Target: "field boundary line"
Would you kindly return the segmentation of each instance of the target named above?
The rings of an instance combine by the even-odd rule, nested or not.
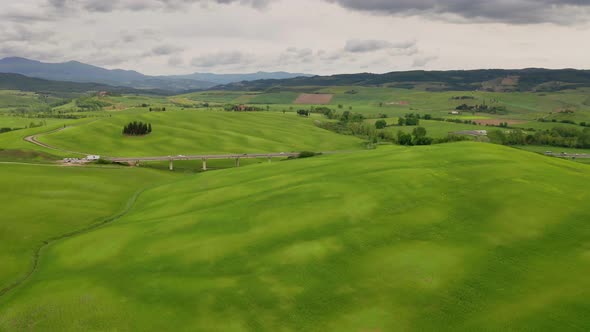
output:
[[[158,185],[147,187],[136,191],[127,202],[123,210],[115,215],[105,218],[84,228],[47,239],[34,249],[32,263],[28,271],[21,277],[7,286],[0,289],[0,299],[8,293],[26,282],[37,270],[41,256],[42,251],[53,244],[62,240],[72,238],[76,236],[88,233],[111,224],[129,213],[135,205],[140,195],[144,192],[164,184],[158,184]]]

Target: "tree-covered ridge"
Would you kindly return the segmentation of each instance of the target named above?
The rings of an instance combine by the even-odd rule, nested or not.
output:
[[[517,70],[502,70],[498,69],[484,70],[425,71],[417,71],[395,72],[380,74],[365,73],[325,76],[302,77],[278,80],[263,80],[234,83],[218,87],[215,89],[230,90],[255,91],[264,91],[270,89],[286,90],[291,87],[334,86],[385,86],[410,89],[429,83],[434,83],[426,90],[447,91],[475,91],[479,90],[492,91],[557,91],[582,87],[590,87],[590,71],[570,69],[556,70],[532,68]]]

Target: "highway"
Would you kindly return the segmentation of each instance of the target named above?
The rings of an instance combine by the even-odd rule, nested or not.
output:
[[[571,158],[575,159],[578,158],[582,159],[586,159],[590,158],[590,154],[583,154],[563,153],[559,153],[547,152],[543,155],[550,156],[564,158]]]
[[[263,153],[247,154],[219,154],[197,155],[158,156],[154,157],[103,157],[106,159],[115,162],[127,162],[160,161],[194,160],[205,160],[228,159],[242,159],[265,158],[277,158],[298,157],[299,153],[290,152],[286,153],[280,152],[282,153]]]

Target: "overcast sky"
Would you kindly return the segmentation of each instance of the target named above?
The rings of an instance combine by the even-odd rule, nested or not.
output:
[[[75,60],[109,68],[133,69],[147,74],[179,74],[197,72],[230,73],[260,71],[284,71],[324,74],[364,72],[384,72],[417,69],[523,68],[528,67],[566,68],[590,68],[590,1],[586,0],[18,0],[0,0],[0,57],[19,56],[50,62]]]

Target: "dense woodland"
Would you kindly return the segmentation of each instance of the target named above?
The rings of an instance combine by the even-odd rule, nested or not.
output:
[[[135,122],[131,122],[125,126],[124,126],[123,130],[123,134],[125,135],[132,136],[141,136],[149,134],[152,132],[152,127],[151,123],[146,123],[134,121]]]

